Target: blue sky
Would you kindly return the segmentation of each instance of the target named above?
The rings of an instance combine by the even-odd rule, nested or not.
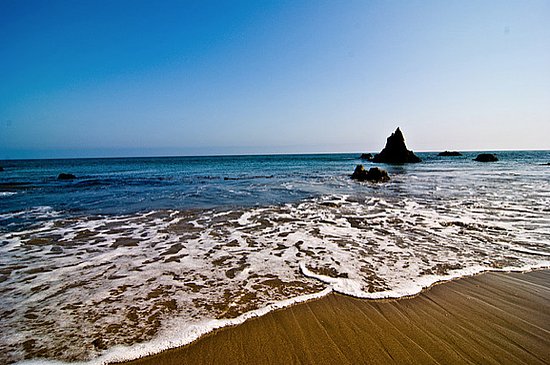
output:
[[[220,2],[194,1],[34,1],[4,0],[0,2],[0,158],[265,153],[379,151],[388,135],[400,125],[411,149],[418,150],[439,150],[550,149],[550,1],[242,1]]]

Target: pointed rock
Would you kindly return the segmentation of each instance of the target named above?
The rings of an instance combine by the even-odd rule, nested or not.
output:
[[[382,163],[398,164],[407,163],[412,163],[421,162],[421,159],[417,156],[411,151],[407,149],[403,135],[399,127],[398,127],[394,133],[390,136],[387,139],[386,145],[382,151],[378,154],[376,154],[372,160],[373,162]]]

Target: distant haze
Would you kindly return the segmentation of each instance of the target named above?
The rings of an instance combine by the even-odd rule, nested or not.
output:
[[[195,1],[32,1],[4,0],[0,2],[0,159],[15,158],[330,152],[380,151],[390,133],[400,126],[411,150],[447,150],[550,149],[550,1]]]

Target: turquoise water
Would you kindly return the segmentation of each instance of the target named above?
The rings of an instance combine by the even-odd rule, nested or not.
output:
[[[296,200],[306,197],[331,192],[331,188],[339,189],[347,172],[357,161],[355,155],[282,155],[275,156],[168,157],[160,158],[90,159],[15,161],[0,162],[6,168],[1,177],[2,184],[21,183],[25,184],[18,187],[0,189],[18,193],[3,198],[1,213],[43,206],[49,206],[56,210],[68,210],[89,213],[131,213],[156,209],[174,208],[179,209],[278,204]],[[56,176],[62,172],[71,173],[79,177],[73,181],[57,181]]]
[[[250,206],[259,206],[295,202],[301,199],[331,194],[346,194],[361,193],[373,187],[352,183],[348,178],[357,163],[371,164],[358,159],[358,154],[319,154],[315,155],[291,155],[135,158],[0,161],[5,170],[0,175],[0,214],[28,211],[47,207],[65,214],[126,214],[158,209],[179,209]],[[432,182],[445,180],[447,170],[459,169],[466,174],[490,171],[528,171],[539,169],[543,176],[547,169],[539,166],[550,161],[550,152],[546,151],[497,152],[501,161],[495,164],[483,164],[471,161],[478,153],[469,152],[460,157],[438,157],[436,153],[418,153],[424,163],[416,165],[385,166],[391,175],[424,174]],[[410,193],[424,194],[426,186],[417,186],[415,180],[407,182]],[[78,177],[73,181],[57,181],[57,175],[62,172],[71,173]],[[390,194],[400,194],[390,186]],[[5,228],[7,221],[3,221],[0,227]]]
[[[356,154],[243,156],[0,161],[5,171],[0,172],[0,362],[10,364],[27,358],[100,363],[133,358],[189,342],[216,327],[233,324],[281,306],[333,292],[364,298],[399,297],[414,294],[435,282],[491,270],[527,270],[550,266],[550,151],[497,151],[498,163],[482,163],[471,161],[478,153],[469,152],[460,157],[438,157],[436,153],[419,153],[423,163],[404,165],[375,165],[358,159]],[[387,169],[392,180],[383,184],[359,183],[349,178],[358,163]],[[78,176],[74,181],[58,181],[56,176],[63,171]]]

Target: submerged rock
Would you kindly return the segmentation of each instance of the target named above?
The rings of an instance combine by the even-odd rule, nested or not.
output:
[[[57,178],[59,180],[72,180],[76,178],[76,176],[72,174],[66,173],[60,173]]]
[[[495,154],[482,153],[484,154],[479,154],[474,160],[474,161],[483,162],[493,162],[498,161],[498,159]]]
[[[462,156],[462,154],[460,152],[456,151],[444,151],[439,153],[438,156],[446,156],[444,157],[451,156]]]
[[[369,161],[373,159],[373,155],[370,153],[362,153],[360,157],[360,159],[362,159],[369,160]]]
[[[390,179],[386,171],[375,167],[369,169],[368,172],[365,170],[363,165],[357,165],[354,171],[350,178],[360,181],[383,182],[389,181]]]
[[[421,159],[417,156],[411,151],[407,149],[403,135],[398,126],[395,132],[390,135],[387,139],[386,145],[382,151],[378,154],[376,154],[372,160],[373,162],[384,163],[396,164],[409,163],[414,163],[421,162]]]

